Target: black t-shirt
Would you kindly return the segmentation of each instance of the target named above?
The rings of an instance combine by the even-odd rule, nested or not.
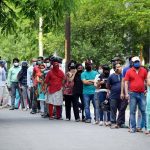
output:
[[[106,76],[103,72],[102,75],[101,73],[99,77],[101,82],[102,81],[104,80],[104,84],[101,84],[101,89],[107,89],[106,86],[108,78],[108,76]]]
[[[81,78],[81,73],[79,73],[77,72],[74,78],[74,85],[73,90],[73,94],[83,94],[83,84]]]

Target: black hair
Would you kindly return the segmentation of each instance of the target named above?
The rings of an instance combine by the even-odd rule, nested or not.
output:
[[[18,58],[14,58],[13,60],[13,64],[16,60],[19,64],[19,59]]]
[[[43,60],[45,59],[41,56],[40,56],[37,58]]]

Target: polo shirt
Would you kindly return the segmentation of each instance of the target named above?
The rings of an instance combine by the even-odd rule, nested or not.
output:
[[[143,92],[145,91],[145,87],[144,83],[147,77],[147,70],[145,68],[141,67],[140,68],[138,72],[136,72],[136,70],[133,66],[132,68],[128,70],[125,76],[125,81],[129,81],[129,91],[132,92]]]

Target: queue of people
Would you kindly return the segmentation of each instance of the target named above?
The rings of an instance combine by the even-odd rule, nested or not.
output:
[[[10,93],[11,98],[11,106],[10,110],[14,110],[20,108],[24,111],[31,110],[30,113],[33,114],[40,113],[42,118],[49,118],[50,120],[57,119],[59,120],[64,119],[62,114],[63,110],[63,103],[65,103],[65,120],[70,121],[71,119],[71,109],[73,106],[74,117],[76,122],[82,121],[86,123],[92,123],[95,125],[110,127],[111,129],[128,128],[130,133],[141,132],[145,129],[145,133],[149,135],[150,133],[150,73],[147,68],[142,67],[139,57],[129,57],[129,66],[122,67],[121,62],[119,58],[113,60],[112,69],[106,64],[102,65],[96,70],[93,66],[93,62],[90,60],[85,61],[85,66],[72,60],[68,64],[68,72],[64,73],[61,67],[61,59],[57,57],[52,56],[48,58],[39,57],[31,60],[31,65],[29,66],[27,61],[20,62],[18,58],[13,58],[13,66],[9,69],[7,73],[2,60],[0,63],[0,99],[1,105],[7,105]],[[128,120],[129,124],[127,127],[125,117],[127,109],[129,103],[129,109],[130,115]],[[17,107],[15,106],[16,98],[16,94],[17,90],[19,97],[19,103]],[[138,115],[138,119],[136,119],[137,108],[140,115]],[[94,110],[94,116],[91,114],[91,110]],[[93,105],[93,109],[90,107],[91,101]]]

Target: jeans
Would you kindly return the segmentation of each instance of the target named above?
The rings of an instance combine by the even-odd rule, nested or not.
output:
[[[116,124],[121,125],[125,123],[125,113],[128,103],[128,101],[127,100],[115,99],[111,99],[110,102],[111,116],[111,122],[115,124],[118,123]],[[118,112],[118,117],[116,117],[117,113],[117,109],[119,113]]]
[[[84,103],[85,113],[86,120],[89,119],[91,119],[90,106],[90,101],[92,100],[93,105],[94,109],[94,116],[96,113],[95,109],[96,107],[94,98],[94,94],[83,94]]]
[[[106,100],[106,98],[107,92],[95,92],[94,96],[96,107],[96,121],[100,121],[98,120],[102,121],[105,120],[106,121],[110,121],[110,112],[105,112],[100,109],[100,104]]]
[[[20,90],[21,92],[21,99],[25,108],[27,108],[27,104],[28,106],[27,101],[28,97],[27,92],[27,86],[22,86]]]
[[[136,108],[138,104],[138,107],[141,113],[142,117],[141,125],[140,128],[146,127],[146,101],[144,93],[142,93],[130,92],[130,104],[129,102],[130,108],[130,128],[135,129],[136,129],[136,116],[135,118],[136,112]]]
[[[15,102],[16,94],[16,90],[21,91],[19,90],[19,86],[18,82],[12,82],[11,87],[11,107],[14,108],[15,108]],[[19,95],[20,97],[20,93],[19,91]]]

